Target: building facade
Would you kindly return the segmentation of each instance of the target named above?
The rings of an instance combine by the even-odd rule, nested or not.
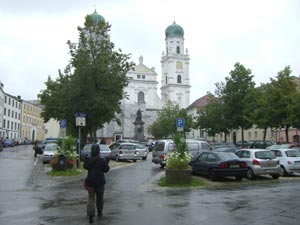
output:
[[[34,141],[37,140],[44,140],[45,138],[44,120],[41,118],[42,107],[40,106],[38,101],[27,101],[23,100],[22,103],[22,118],[21,135],[21,139],[24,140]]]
[[[20,96],[16,97],[6,93],[4,93],[4,101],[3,122],[3,127],[2,127],[4,135],[4,138],[13,139],[20,139],[21,121],[21,114],[22,106],[21,108],[22,103],[21,98]]]
[[[4,110],[4,102],[5,94],[3,89],[4,87],[3,83],[0,80],[0,139],[1,139],[5,138],[6,134],[5,130],[3,128],[4,114],[3,116]]]

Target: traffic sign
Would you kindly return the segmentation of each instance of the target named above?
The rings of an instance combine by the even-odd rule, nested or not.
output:
[[[185,123],[185,122],[184,118],[176,118],[176,127],[178,127],[183,128]]]
[[[61,121],[60,119],[60,128],[67,128],[67,120],[66,119],[62,119]]]

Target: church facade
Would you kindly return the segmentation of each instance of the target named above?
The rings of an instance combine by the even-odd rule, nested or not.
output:
[[[143,62],[143,56],[140,56],[138,64],[132,70],[127,73],[128,81],[128,86],[124,88],[124,97],[121,101],[121,113],[116,116],[121,122],[120,126],[115,121],[105,124],[103,128],[97,131],[97,137],[105,139],[112,142],[121,139],[125,139],[146,140],[153,137],[148,132],[148,127],[157,119],[158,113],[169,100],[176,103],[183,108],[189,107],[190,95],[189,60],[190,60],[187,49],[184,51],[184,31],[182,27],[178,25],[174,22],[165,29],[165,49],[160,60],[161,64],[161,86],[160,88],[161,96],[158,95],[158,77],[154,68],[147,67]],[[96,17],[100,17],[95,12],[89,16]]]

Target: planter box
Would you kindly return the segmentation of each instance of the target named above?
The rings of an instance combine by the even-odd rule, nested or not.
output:
[[[180,184],[178,185],[185,184],[190,184],[192,180],[191,171],[192,170],[186,169],[187,170],[181,169],[166,169],[166,183],[169,184]]]

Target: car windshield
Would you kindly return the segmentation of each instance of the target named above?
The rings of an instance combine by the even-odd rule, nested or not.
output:
[[[216,153],[219,157],[221,160],[221,161],[225,161],[235,159],[239,159],[239,158],[236,154],[229,152],[216,152]]]
[[[110,149],[107,145],[101,144],[100,147],[100,151],[110,151]]]
[[[47,144],[45,147],[45,151],[56,151],[57,147],[57,144]]]
[[[300,152],[296,150],[288,150],[286,151],[285,152],[288,157],[300,157]]]
[[[274,159],[276,156],[270,151],[258,151],[256,152],[255,153],[255,157],[258,159]]]

